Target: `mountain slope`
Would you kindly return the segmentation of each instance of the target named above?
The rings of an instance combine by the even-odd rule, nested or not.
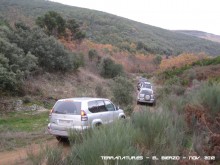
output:
[[[120,17],[106,13],[92,10],[75,7],[72,7],[56,3],[43,0],[0,0],[0,16],[7,19],[11,22],[14,22],[20,20],[24,21],[30,25],[34,25],[34,21],[37,17],[42,15],[46,13],[47,11],[52,10],[59,12],[62,15],[67,18],[73,18],[77,20],[83,26],[83,30],[86,31],[87,37],[92,40],[99,43],[110,44],[114,45],[118,47],[122,50],[125,50],[131,52],[138,51],[146,53],[161,54],[165,54],[169,55],[173,54],[177,55],[183,52],[204,52],[210,55],[216,56],[220,54],[220,44],[195,37],[170,31],[133,21]],[[142,47],[137,48],[138,43],[142,45]]]
[[[220,43],[220,36],[218,35],[213,34],[200,31],[185,30],[177,30],[175,31],[181,33],[186,34],[192,36],[194,36],[200,38],[206,39],[212,41]]]

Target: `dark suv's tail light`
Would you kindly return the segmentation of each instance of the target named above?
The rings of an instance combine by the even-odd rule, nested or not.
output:
[[[88,119],[88,117],[84,110],[81,110],[81,121],[87,121]]]

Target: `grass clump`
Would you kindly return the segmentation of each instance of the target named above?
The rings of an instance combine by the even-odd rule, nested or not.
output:
[[[132,121],[134,126],[134,129],[138,129],[139,130],[139,134],[136,138],[137,142],[142,146],[144,146],[145,150],[145,154],[152,155],[158,155],[156,156],[167,155],[168,152],[169,154],[170,155],[179,155],[182,147],[185,128],[184,121],[182,117],[175,114],[173,114],[167,111],[165,111],[158,113],[153,113],[148,111],[144,111],[139,113],[135,113],[132,117]]]
[[[191,100],[190,103],[191,105],[202,106],[204,107],[204,109],[208,110],[212,116],[218,115],[216,114],[220,112],[220,83],[203,83],[199,88],[199,89],[192,93],[191,92],[190,99]]]
[[[83,143],[74,145],[70,154],[66,159],[66,163],[69,164],[86,164],[84,165],[91,164],[116,164],[117,160],[103,160],[102,161],[101,156],[124,156],[139,155],[139,154],[138,150],[134,147],[133,140],[134,134],[135,136],[135,131],[130,124],[131,123],[121,122],[117,122],[110,125],[102,126],[102,127],[98,129],[94,129],[90,137],[84,139]],[[122,160],[118,162],[120,164],[135,164],[136,162],[129,160]]]
[[[27,160],[29,164],[36,165],[40,165],[44,164],[49,165],[62,165],[64,164],[63,155],[63,150],[60,148],[58,148],[46,146],[41,145],[40,148],[39,152],[36,152],[36,150],[33,150],[35,149],[31,147],[27,149]]]
[[[24,131],[26,132],[39,131],[47,125],[48,121],[48,112],[37,113],[35,112],[30,111],[28,112],[12,112],[9,114],[5,116],[1,116],[0,119],[0,130],[4,131],[5,126],[6,127],[10,130],[17,131]]]
[[[50,165],[62,165],[64,164],[62,150],[58,148],[53,148],[51,149],[47,148],[46,153],[46,161],[47,163],[45,164]]]

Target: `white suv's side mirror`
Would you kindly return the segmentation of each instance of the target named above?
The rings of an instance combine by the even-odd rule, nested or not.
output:
[[[118,106],[116,106],[116,110],[119,110],[121,108]]]

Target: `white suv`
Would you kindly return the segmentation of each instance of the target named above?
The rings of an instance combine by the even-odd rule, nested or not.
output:
[[[141,88],[138,94],[137,99],[137,104],[142,103],[149,103],[153,105],[155,105],[156,102],[154,94],[152,89],[148,88]]]
[[[79,98],[75,98],[61,99],[56,102],[52,109],[50,113],[50,122],[48,126],[49,133],[56,136],[59,141],[63,138],[67,138],[68,136],[69,129],[79,130],[83,130],[88,128],[92,128],[98,126],[102,124],[107,124],[119,119],[125,118],[125,116],[124,112],[113,104],[110,100],[102,98],[92,98],[83,97]]]

